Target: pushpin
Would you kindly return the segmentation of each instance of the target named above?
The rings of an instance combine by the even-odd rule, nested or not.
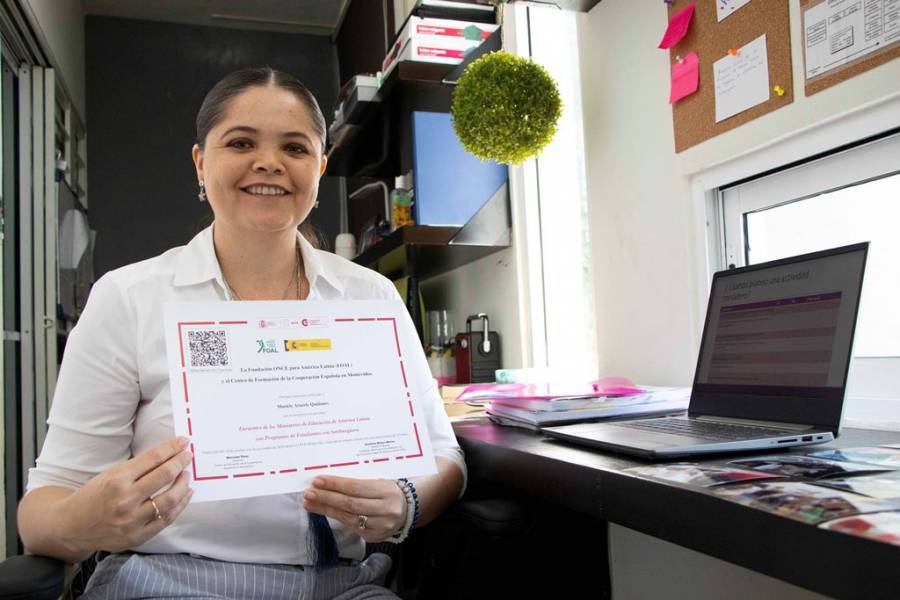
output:
[[[684,58],[680,55],[676,55],[675,59],[677,63],[681,64],[684,63]]]
[[[733,57],[738,56],[740,52],[732,48],[730,48],[727,50],[727,54]]]
[[[777,96],[782,96],[785,94],[785,90],[779,85],[775,85],[773,89]]]

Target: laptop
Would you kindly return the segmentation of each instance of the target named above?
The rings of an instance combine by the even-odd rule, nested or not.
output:
[[[831,441],[838,435],[868,247],[867,242],[715,273],[713,278],[701,344],[687,415],[669,417],[575,424],[542,428],[541,432],[558,439],[652,459],[810,445]]]

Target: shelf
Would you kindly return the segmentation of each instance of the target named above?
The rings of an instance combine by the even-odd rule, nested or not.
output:
[[[422,279],[443,273],[508,247],[508,245],[470,245],[450,244],[462,228],[458,227],[408,226],[394,231],[370,248],[355,258],[354,262],[373,269],[387,276],[415,275]]]
[[[451,88],[440,83],[455,66],[402,60],[391,72],[372,101],[364,102],[355,124],[345,124],[335,132],[335,136],[327,153],[328,159],[327,175],[338,176],[366,176],[391,178],[410,169],[409,158],[402,153],[404,137],[409,135],[408,115],[417,110],[440,112],[449,112]],[[353,105],[344,107],[345,115],[355,112]]]
[[[350,95],[343,106],[343,114],[348,115],[347,121],[329,137],[328,164],[326,174],[338,176],[366,176],[384,178],[392,178],[410,169],[409,159],[401,149],[408,146],[403,142],[410,136],[409,115],[414,111],[449,112],[453,87],[467,66],[484,54],[502,49],[501,32],[499,28],[466,56],[461,64],[453,65],[413,61],[400,61],[395,65],[372,100],[359,102],[355,93]]]
[[[326,174],[336,176],[361,176],[390,179],[412,169],[412,112],[419,111],[449,113],[453,85],[465,66],[481,54],[500,48],[499,29],[459,66],[413,61],[401,61],[393,68],[371,101],[357,102],[355,94],[350,94],[342,109],[349,121],[336,130],[327,154],[329,163]],[[408,275],[423,279],[446,272],[508,247],[510,243],[510,224],[507,188],[505,184],[464,226],[412,226],[398,229],[355,258],[354,262],[392,277]]]

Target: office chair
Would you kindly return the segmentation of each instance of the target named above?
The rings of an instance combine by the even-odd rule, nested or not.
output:
[[[56,559],[41,556],[27,555],[20,555],[11,557],[0,563],[0,600],[56,600],[62,594],[65,580],[65,563]]]

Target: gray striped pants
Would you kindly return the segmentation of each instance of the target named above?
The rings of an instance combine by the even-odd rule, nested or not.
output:
[[[360,600],[397,599],[396,595],[381,585],[391,566],[391,560],[387,555],[374,553],[359,564],[335,567],[316,573],[313,569],[287,565],[274,565],[225,562],[182,554],[145,554],[124,553],[112,555],[101,561],[90,579],[82,599],[91,600],[147,599],[160,600],[176,599],[305,600]]]

